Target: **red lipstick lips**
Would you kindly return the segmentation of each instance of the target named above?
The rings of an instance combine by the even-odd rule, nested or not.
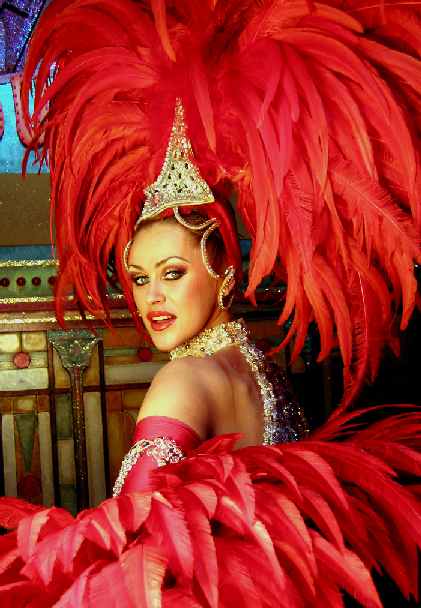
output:
[[[153,331],[162,331],[166,329],[172,325],[176,321],[176,316],[166,311],[155,311],[147,313],[147,318],[151,325]]]

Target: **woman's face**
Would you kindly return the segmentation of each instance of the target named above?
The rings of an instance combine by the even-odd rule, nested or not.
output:
[[[155,345],[160,351],[169,351],[188,340],[204,329],[226,320],[220,317],[227,315],[217,307],[217,296],[219,282],[210,276],[202,260],[200,245],[190,232],[174,221],[157,221],[147,224],[138,231],[130,248],[128,259],[128,267],[133,283],[133,293],[136,304],[145,326]]]

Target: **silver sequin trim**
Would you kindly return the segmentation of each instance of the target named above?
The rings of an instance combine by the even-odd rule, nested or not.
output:
[[[146,439],[142,439],[135,443],[123,459],[121,467],[113,489],[113,496],[119,496],[127,476],[140,457],[145,454],[153,458],[159,467],[163,466],[170,463],[177,463],[185,457],[183,452],[174,440],[166,437],[158,437],[152,440]]]

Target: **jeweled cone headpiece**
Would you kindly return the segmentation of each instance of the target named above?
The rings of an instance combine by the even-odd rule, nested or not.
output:
[[[170,208],[174,209],[174,214],[179,223],[191,230],[196,231],[204,230],[201,241],[201,250],[204,263],[210,275],[214,278],[220,278],[219,274],[213,270],[208,259],[206,249],[206,242],[211,233],[220,225],[216,218],[211,218],[200,224],[189,224],[180,214],[178,209],[179,205],[188,206],[196,206],[216,202],[208,185],[202,177],[194,161],[194,156],[190,140],[187,135],[187,129],[184,117],[184,108],[180,98],[176,98],[174,120],[164,162],[160,174],[154,183],[144,189],[146,199],[141,213],[135,225],[135,229],[141,222],[157,216],[165,210]],[[124,265],[128,270],[128,254],[132,241],[128,241],[123,254]]]
[[[164,209],[177,207],[181,205],[199,205],[211,203],[215,201],[209,186],[201,176],[195,163],[191,143],[187,135],[187,129],[184,118],[184,110],[181,99],[177,98],[176,102],[174,120],[164,162],[157,180],[145,189],[146,198],[142,212],[136,224],[160,214]]]

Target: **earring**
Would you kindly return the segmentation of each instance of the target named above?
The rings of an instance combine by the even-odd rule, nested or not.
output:
[[[232,304],[234,297],[233,293],[228,303],[224,306],[224,297],[228,296],[233,289],[235,282],[234,278],[235,274],[235,269],[232,265],[226,268],[224,275],[224,278],[219,290],[218,295],[218,305],[221,310],[225,310],[229,308]]]

